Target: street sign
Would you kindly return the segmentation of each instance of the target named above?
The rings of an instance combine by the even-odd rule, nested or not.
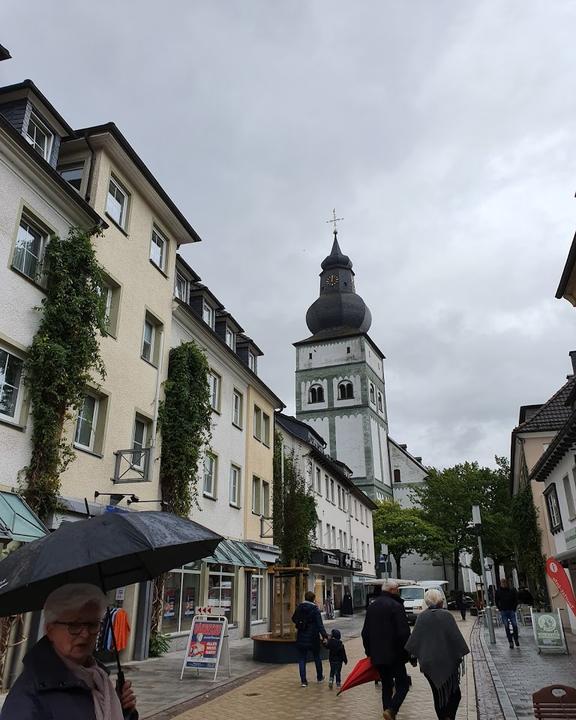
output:
[[[539,654],[542,651],[569,654],[559,609],[555,612],[534,612],[531,608],[531,616],[534,635]]]
[[[223,651],[228,673],[230,677],[230,661],[228,627],[226,616],[194,615],[186,647],[180,679],[182,679],[186,668],[196,669],[198,674],[200,670],[207,670],[214,671],[213,681],[216,680],[220,661]]]

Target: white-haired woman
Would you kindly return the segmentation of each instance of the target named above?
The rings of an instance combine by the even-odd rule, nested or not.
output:
[[[421,669],[431,686],[436,714],[439,720],[454,720],[461,698],[459,683],[462,658],[469,653],[469,649],[451,613],[444,609],[445,597],[441,590],[429,589],[423,597],[428,608],[418,616],[413,632],[405,647],[412,658],[417,658]]]
[[[118,695],[106,671],[93,657],[101,620],[105,614],[107,602],[105,594],[97,587],[91,584],[79,583],[62,586],[49,595],[44,606],[45,634],[23,659],[24,669],[9,693],[0,714],[0,720],[112,720],[137,719],[136,700],[129,681]]]

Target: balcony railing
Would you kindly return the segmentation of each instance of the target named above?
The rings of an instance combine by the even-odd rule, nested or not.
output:
[[[118,483],[141,482],[149,480],[149,468],[151,452],[151,447],[146,448],[118,450],[114,452],[115,458],[115,465],[113,482]]]

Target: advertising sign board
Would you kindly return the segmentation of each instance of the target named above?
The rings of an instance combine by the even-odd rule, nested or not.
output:
[[[532,626],[537,647],[539,652],[543,651],[569,654],[568,651],[559,609],[555,612],[536,612],[531,609]]]
[[[229,644],[227,618],[222,616],[196,615],[193,619],[186,647],[184,660],[181,673],[181,680],[187,667],[198,670],[209,670],[214,672],[213,680],[216,680],[221,657],[224,652],[224,660],[227,665],[228,674],[230,674]]]

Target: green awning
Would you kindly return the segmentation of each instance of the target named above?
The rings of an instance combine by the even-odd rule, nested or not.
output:
[[[21,497],[13,493],[0,491],[0,541],[10,541],[29,542],[41,538],[48,534],[48,530],[33,512]]]
[[[267,567],[249,547],[242,542],[228,539],[224,539],[218,545],[213,555],[204,559],[205,562],[219,564],[225,564],[253,568],[265,569]]]

